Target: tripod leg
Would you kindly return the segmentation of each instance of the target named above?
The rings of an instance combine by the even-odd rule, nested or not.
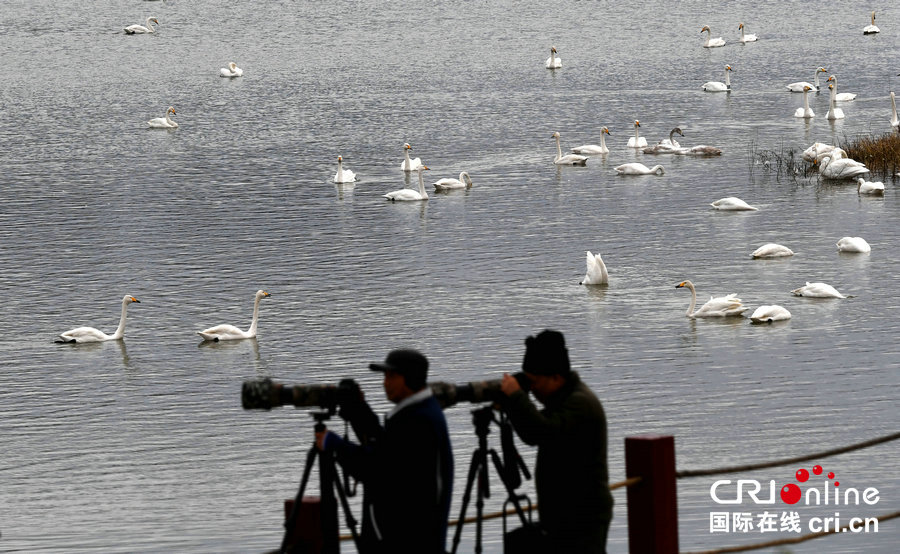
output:
[[[463,497],[459,516],[456,529],[454,535],[451,554],[456,554],[457,550],[459,544],[464,523],[466,510],[471,497],[472,488],[479,471],[479,458],[478,451],[474,452],[470,463],[466,487]]]
[[[315,445],[308,451],[300,486],[290,513],[288,517],[285,521],[285,532],[279,552],[286,552],[292,540],[297,518],[302,500],[309,477],[318,452]]]
[[[358,552],[360,549],[359,537],[356,529],[357,521],[353,516],[345,491],[340,479],[335,479],[334,484],[344,512],[346,521],[349,528]]]
[[[503,466],[499,455],[493,448],[489,451],[494,465],[508,493],[508,500],[512,502],[521,521],[523,526],[528,523],[523,509],[520,504],[514,488],[508,483],[504,476]]]

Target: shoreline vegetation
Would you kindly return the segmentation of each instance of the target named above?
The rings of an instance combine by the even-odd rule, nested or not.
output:
[[[864,164],[870,171],[869,175],[873,178],[896,180],[900,174],[900,132],[892,132],[877,136],[860,136],[851,140],[845,139],[837,145],[847,152],[847,156]],[[750,146],[750,157],[749,162],[751,175],[756,167],[760,167],[766,172],[774,172],[777,178],[788,177],[795,181],[798,177],[815,177],[819,175],[815,165],[802,159],[802,148],[798,151],[782,146],[779,151],[759,149],[755,143]]]

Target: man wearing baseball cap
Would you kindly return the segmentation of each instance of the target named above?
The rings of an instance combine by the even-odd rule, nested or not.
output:
[[[544,406],[541,411],[532,403],[515,378],[505,373],[500,386],[506,397],[502,404],[517,434],[526,444],[538,446],[535,477],[540,524],[551,544],[547,552],[603,553],[612,513],[613,500],[608,485],[607,446],[607,429],[604,411],[599,399],[571,368],[563,334],[557,331],[547,330],[526,339],[526,350],[522,367],[533,395]]]
[[[333,450],[343,468],[365,485],[360,553],[405,553],[444,554],[453,478],[453,460],[447,425],[441,407],[427,385],[428,359],[419,352],[411,349],[399,349],[389,352],[384,362],[370,364],[370,369],[384,373],[383,385],[387,398],[396,405],[385,417],[384,426],[371,435],[364,444],[358,445],[327,431],[316,433],[317,444],[322,451]],[[363,400],[360,406],[372,415],[361,414],[361,419],[376,418]]]

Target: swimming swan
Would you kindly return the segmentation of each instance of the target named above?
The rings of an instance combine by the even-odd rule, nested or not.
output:
[[[824,298],[847,298],[832,286],[825,283],[818,282],[814,283],[806,282],[805,286],[790,291],[793,295],[798,296]]]
[[[892,110],[892,114],[890,122],[892,127],[900,127],[900,119],[898,116],[895,99],[895,95],[893,91],[891,91],[890,94]]]
[[[561,68],[561,59],[556,56],[557,51],[555,47],[551,46],[550,50],[551,54],[549,58],[546,61],[546,69],[554,69]]]
[[[687,147],[675,149],[672,153],[679,155],[708,156],[716,156],[722,154],[722,150],[719,148],[707,145],[697,145],[692,147]]]
[[[812,91],[817,92],[819,91],[820,84],[818,74],[828,72],[824,67],[817,67],[814,78],[814,83],[804,82],[796,82],[785,85],[789,91],[802,93],[805,86],[809,86]]]
[[[155,23],[159,26],[159,20],[155,17],[148,17],[146,21],[146,25],[142,26],[137,24],[131,25],[123,29],[126,34],[139,34],[152,33],[156,31],[150,22]]]
[[[838,251],[852,253],[867,253],[871,252],[871,248],[867,241],[861,237],[851,237],[847,236],[840,239],[836,244]]]
[[[837,93],[837,80],[835,75],[831,75],[825,82],[833,82],[834,86],[834,93],[836,101],[849,101],[853,100],[857,97],[857,93]]]
[[[432,184],[436,190],[439,191],[458,189],[467,189],[472,187],[472,181],[469,175],[466,171],[462,171],[459,175],[458,179],[450,178],[443,178]]]
[[[865,167],[862,163],[849,158],[839,157],[843,155],[843,150],[837,148],[829,155],[823,156],[818,164],[820,175],[826,178],[835,179],[854,178],[864,174],[869,173],[869,169]]]
[[[738,28],[741,32],[741,37],[739,40],[743,43],[757,41],[758,39],[757,35],[753,34],[745,34],[744,29],[744,24],[740,22]]]
[[[726,197],[710,203],[711,206],[718,210],[733,211],[756,211],[759,209],[750,205],[740,198],[734,197]]]
[[[628,139],[627,147],[636,148],[642,148],[647,147],[647,143],[646,138],[640,136],[639,133],[640,124],[639,120],[635,120],[634,125],[635,132],[635,136]]]
[[[876,182],[866,181],[863,177],[858,177],[858,194],[884,195],[885,188],[883,182]]]
[[[226,68],[220,68],[220,76],[229,78],[238,77],[242,76],[243,72],[236,64],[235,62],[229,62],[228,67]]]
[[[424,184],[423,171],[430,169],[426,166],[420,165],[416,170],[418,174],[419,187],[418,191],[406,188],[397,190],[382,195],[389,200],[394,201],[424,201],[428,200],[428,196],[425,190]]]
[[[750,318],[752,323],[771,323],[775,321],[779,321],[791,319],[791,313],[785,308],[779,305],[761,305],[751,314]]]
[[[677,288],[686,288],[690,289],[692,296],[689,308],[686,313],[686,316],[691,318],[706,317],[742,316],[742,313],[749,308],[742,305],[741,301],[734,293],[723,297],[713,297],[697,310],[693,312],[696,302],[696,293],[694,285],[690,280],[685,280],[674,287]]]
[[[836,106],[836,96],[834,84],[828,84],[830,94],[829,105],[829,109],[826,116],[826,120],[830,120],[842,119],[845,117],[842,109]]]
[[[607,269],[599,253],[595,255],[588,251],[586,253],[586,274],[579,284],[588,285],[593,285],[608,284],[608,276]]]
[[[710,48],[715,47],[721,47],[725,45],[726,41],[721,37],[711,38],[711,32],[709,26],[705,26],[701,29],[700,33],[707,32],[707,38],[702,47]]]
[[[245,332],[232,325],[226,324],[219,325],[197,332],[205,341],[214,341],[233,340],[256,337],[258,321],[260,300],[271,295],[267,292],[263,290],[258,290],[255,295],[253,314],[250,328]]]
[[[563,156],[560,143],[560,135],[558,132],[554,132],[554,134],[550,136],[556,140],[557,151],[557,155],[554,159],[554,164],[559,165],[575,165],[582,166],[586,165],[587,158],[584,156],[576,154],[568,154]]]
[[[808,98],[808,92],[812,89],[808,86],[804,87],[803,100],[803,107],[797,108],[794,114],[794,117],[801,118],[810,118],[815,117],[814,111],[810,108]]]
[[[171,105],[166,112],[165,117],[151,119],[146,123],[152,128],[177,128],[179,124],[170,118],[169,114],[176,115],[175,109]]]
[[[863,30],[863,35],[879,33],[880,29],[875,25],[875,11],[871,11],[871,21],[870,25],[865,26]]]
[[[673,138],[676,133],[683,137],[684,135],[682,131],[679,127],[674,127],[670,133],[668,138],[660,140],[656,145],[649,147],[643,149],[643,153],[650,154],[675,153],[682,146]]]
[[[96,342],[123,339],[125,330],[127,306],[131,303],[140,303],[140,301],[131,295],[125,295],[122,300],[122,307],[120,319],[117,329],[112,335],[108,335],[92,327],[79,327],[65,332],[59,335],[60,340],[55,342],[68,343],[77,343]]]
[[[645,175],[656,174],[660,176],[664,174],[664,168],[660,165],[656,165],[651,168],[649,168],[643,164],[635,162],[620,165],[614,168],[619,175]]]
[[[732,69],[730,65],[725,65],[725,83],[712,81],[704,83],[701,87],[704,91],[711,92],[731,92],[730,77],[730,73]]]
[[[570,149],[573,153],[581,155],[589,155],[608,154],[609,150],[605,143],[605,136],[610,134],[609,129],[605,126],[600,129],[601,138],[600,136],[600,145],[590,144],[577,147]]]
[[[786,246],[774,243],[768,243],[755,250],[750,256],[755,259],[760,258],[771,258],[793,256],[794,252]]]
[[[338,156],[338,168],[333,180],[336,183],[351,183],[356,181],[356,177],[354,172],[348,169],[343,169],[342,162],[342,156]]]
[[[406,143],[404,145],[404,154],[405,158],[401,165],[401,171],[415,171],[423,165],[421,161],[418,157],[411,160],[409,156],[409,151],[411,148],[410,144]]]

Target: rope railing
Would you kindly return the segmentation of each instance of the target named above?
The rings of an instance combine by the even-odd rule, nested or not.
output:
[[[851,529],[848,523],[839,529],[811,533],[803,536],[786,538],[740,546],[728,547],[711,550],[688,552],[684,552],[680,554],[721,554],[737,552],[742,552],[777,546],[804,542],[824,536],[839,533],[843,533]],[[871,518],[880,522],[900,517],[900,511]]]
[[[676,471],[676,478],[707,476],[727,473],[742,472],[793,464],[820,458],[828,457],[894,440],[900,439],[900,432],[843,447],[792,458],[760,463],[701,470],[692,470]]]

